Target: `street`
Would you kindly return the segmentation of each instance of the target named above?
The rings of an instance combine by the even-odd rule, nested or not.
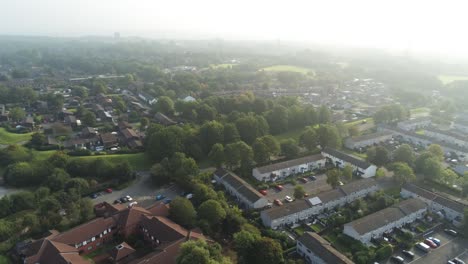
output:
[[[102,192],[102,194],[95,199],[92,200],[94,204],[102,203],[103,202],[107,202],[112,204],[115,200],[124,196],[129,195],[143,207],[149,206],[151,204],[155,201],[155,197],[157,194],[161,194],[168,198],[172,199],[179,195],[181,191],[174,185],[170,185],[159,187],[154,187],[154,185],[151,181],[149,172],[145,171],[146,172],[138,172],[137,178],[134,183],[130,186],[122,190],[115,190],[111,193]]]

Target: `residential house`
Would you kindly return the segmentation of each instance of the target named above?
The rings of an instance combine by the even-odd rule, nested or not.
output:
[[[141,141],[140,135],[137,132],[130,128],[127,128],[120,130],[121,136],[121,140],[123,144],[128,146],[129,148],[133,148],[133,149],[137,148],[141,148],[143,145]]]
[[[322,155],[326,158],[328,163],[330,163],[339,168],[343,168],[347,165],[350,165],[353,169],[355,174],[360,176],[364,178],[374,177],[376,173],[377,167],[374,165],[368,162],[342,152],[335,149],[329,148],[328,147],[322,150]]]
[[[370,245],[373,238],[379,238],[384,233],[391,231],[396,228],[400,228],[405,225],[423,217],[427,210],[427,205],[419,199],[411,198],[412,199],[405,200],[395,205],[366,216],[351,222],[344,225],[343,233],[367,245]]]
[[[98,135],[98,131],[94,128],[90,127],[84,127],[81,131],[81,137],[85,138],[96,137]]]
[[[185,101],[183,102],[194,102],[197,100],[193,97],[191,96],[187,96],[181,100]]]
[[[118,136],[112,133],[105,133],[99,135],[103,146],[107,149],[118,146]]]
[[[72,128],[76,128],[80,126],[81,126],[81,121],[77,119],[76,118],[74,115],[66,115],[64,119],[64,123],[71,126]]]
[[[356,137],[351,137],[346,139],[345,142],[345,146],[349,149],[355,150],[356,149],[364,148],[378,144],[392,139],[393,135],[393,133],[389,131],[380,131],[378,132],[364,135]]]
[[[22,126],[28,128],[28,129],[33,130],[35,126],[34,118],[31,116],[27,116],[22,123]]]
[[[232,172],[219,168],[214,173],[214,177],[218,184],[220,184],[224,186],[229,194],[237,198],[238,201],[241,206],[244,206],[250,209],[259,209],[268,206],[268,200],[248,183]]]
[[[269,181],[275,181],[279,179],[283,179],[287,177],[298,173],[302,173],[325,167],[325,158],[321,154],[317,154],[286,161],[285,161],[264,166],[260,167],[257,167],[252,170],[252,174],[257,180],[266,182]]]
[[[408,183],[403,186],[400,193],[403,198],[407,198],[411,197],[420,199],[427,204],[429,210],[442,216],[457,226],[461,226],[463,222],[464,216],[464,210],[468,208],[468,204],[461,201],[457,201],[449,198],[430,191],[414,184],[410,184]]]
[[[395,133],[395,137],[400,137],[404,141],[410,143],[414,145],[419,145],[423,147],[426,147],[432,144],[437,144],[441,146],[445,153],[449,153],[453,152],[458,156],[459,160],[468,161],[468,148],[450,143],[441,141],[434,138],[429,137],[425,135],[415,133],[411,131],[406,131],[401,129],[384,126],[379,126],[377,129],[381,131],[386,130],[391,131]]]
[[[461,147],[468,148],[468,137],[466,136],[453,131],[445,130],[441,130],[434,127],[426,127],[424,131],[424,135],[434,138],[443,142],[447,142],[447,143],[456,145]]]
[[[140,92],[139,94],[138,92],[138,97],[150,105],[152,105],[156,103],[157,101],[157,99],[150,95],[146,93],[142,92]]]
[[[7,111],[5,110],[5,106],[4,104],[0,104],[0,122],[5,122],[9,121],[9,115]]]
[[[397,127],[400,129],[407,131],[412,131],[424,128],[430,126],[432,122],[430,117],[423,117],[419,118],[416,118],[399,122],[397,123]]]
[[[297,223],[319,214],[325,210],[329,210],[339,206],[341,206],[363,197],[378,190],[379,188],[375,180],[369,178],[358,180],[328,191],[322,192],[313,197],[306,199],[299,199],[290,203],[268,209],[261,212],[261,218],[264,225],[273,229],[280,227]]]
[[[306,264],[329,264],[331,263],[336,264],[354,264],[354,262],[349,259],[333,247],[330,242],[329,242],[316,233],[310,232],[306,232],[296,240],[296,252],[304,258]]]
[[[176,122],[170,118],[163,114],[159,112],[155,114],[154,119],[156,122],[157,123],[158,123],[165,126],[174,125],[178,123]]]
[[[104,244],[113,241],[117,235],[124,239],[141,233],[145,242],[154,249],[148,255],[134,254],[135,250],[125,242],[112,249],[110,255],[112,263],[155,263],[174,264],[181,244],[187,240],[196,239],[206,239],[198,230],[187,230],[173,222],[164,216],[156,215],[150,210],[154,208],[145,209],[137,206],[129,207],[114,207],[114,213],[107,216],[98,217],[93,220],[64,232],[52,231],[52,234],[42,239],[18,244],[15,250],[18,261],[26,264],[47,263],[75,263],[79,264],[90,263],[80,255],[92,253]],[[161,263],[158,259],[165,260]]]

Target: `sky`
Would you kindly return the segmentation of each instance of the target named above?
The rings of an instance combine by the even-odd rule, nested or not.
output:
[[[315,43],[392,49],[411,50],[427,52],[458,54],[468,55],[468,35],[466,29],[468,18],[465,14],[468,7],[468,1],[438,0],[302,0],[114,0],[0,0],[0,35],[37,35],[69,37],[91,35],[104,35],[111,36],[115,32],[120,32],[122,36],[136,36],[156,38],[175,38],[186,39],[221,38],[226,39],[304,41]]]

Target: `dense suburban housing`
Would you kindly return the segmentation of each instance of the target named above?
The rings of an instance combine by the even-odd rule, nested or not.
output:
[[[343,168],[347,165],[350,165],[354,170],[355,174],[364,178],[367,178],[375,176],[377,168],[376,166],[368,162],[342,152],[335,149],[330,148],[326,148],[322,151],[322,155],[326,158],[328,163],[330,163],[339,168]]]
[[[457,118],[454,122],[453,127],[458,130],[465,133],[468,133],[468,120],[467,120],[464,118]]]
[[[218,184],[220,184],[224,186],[228,193],[236,198],[241,206],[244,206],[250,209],[256,209],[263,208],[268,206],[268,200],[260,193],[249,184],[238,176],[232,172],[219,168],[214,173],[214,177]]]
[[[413,184],[405,184],[401,190],[401,196],[405,198],[411,197],[419,199],[423,201],[428,205],[428,209],[435,213],[437,213],[453,223],[454,225],[459,226],[463,223],[464,211],[466,209],[468,209],[468,205],[458,201],[453,200],[430,191]]]
[[[363,197],[378,190],[379,189],[376,182],[372,179],[362,179],[339,187],[339,188],[320,193],[316,196],[308,199],[300,199],[290,203],[268,209],[261,212],[261,218],[264,225],[275,229],[284,226],[293,224],[319,214],[326,209],[331,209],[346,204]]]
[[[395,228],[399,228],[405,225],[423,217],[427,209],[427,205],[419,199],[411,198],[412,199],[405,200],[395,205],[379,211],[344,225],[343,233],[365,244],[369,245],[372,238],[378,238],[384,233],[391,231]]]
[[[426,127],[424,131],[425,135],[436,139],[445,142],[463,147],[468,148],[468,137],[456,132],[447,130],[442,130],[432,127]]]
[[[397,125],[398,128],[408,131],[416,130],[427,127],[427,126],[431,125],[431,121],[430,117],[422,117],[420,118],[416,118],[404,121],[398,122]]]
[[[384,126],[381,126],[377,129],[384,130],[393,132],[396,136],[400,137],[404,141],[415,145],[419,145],[425,147],[426,147],[432,144],[437,144],[441,146],[445,153],[449,153],[451,152],[456,154],[460,160],[464,161],[468,161],[468,148],[461,146],[448,142],[441,141],[434,138],[428,136],[415,133],[411,131],[406,131],[401,129]]]
[[[296,250],[299,255],[303,256],[307,264],[327,264],[331,263],[336,264],[353,264],[353,262],[334,248],[332,247],[331,243],[326,240],[316,233],[310,232],[305,232],[302,236],[297,239]]]
[[[356,149],[363,148],[375,145],[392,139],[393,134],[391,132],[385,131],[380,131],[378,132],[364,135],[356,137],[351,137],[346,139],[345,142],[345,146],[350,149]]]
[[[260,181],[275,181],[279,179],[283,179],[287,177],[298,173],[302,173],[313,170],[323,168],[325,165],[325,158],[321,154],[317,154],[281,162],[259,167],[253,169],[252,173],[255,178]]]
[[[52,231],[48,236],[38,240],[20,243],[16,247],[16,253],[19,261],[26,264],[49,263],[64,263],[83,264],[92,263],[81,256],[102,248],[103,244],[115,241],[116,236],[126,239],[131,236],[138,234],[142,235],[145,243],[152,247],[152,253],[142,256],[132,254],[136,251],[125,242],[118,245],[111,251],[111,263],[151,263],[158,264],[175,263],[177,252],[182,243],[191,239],[206,239],[198,230],[189,231],[178,225],[167,218],[168,213],[167,206],[163,204],[158,204],[146,209],[136,206],[128,208],[121,205],[111,205],[105,202],[96,213],[100,216],[91,221],[64,232]],[[168,250],[173,248],[177,250]]]

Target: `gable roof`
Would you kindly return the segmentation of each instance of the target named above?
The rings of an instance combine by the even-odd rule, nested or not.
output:
[[[172,242],[183,238],[187,238],[189,233],[186,229],[164,217],[154,216],[144,216],[141,221],[141,226],[147,230],[149,236],[153,236],[155,240],[159,240],[161,244],[168,243],[172,243]]]
[[[272,172],[274,171],[292,167],[320,160],[325,158],[320,154],[315,154],[317,155],[312,155],[291,160],[281,162],[255,168],[256,169],[262,174]]]
[[[366,169],[370,167],[372,164],[366,161],[362,160],[350,155],[344,153],[335,149],[330,148],[326,147],[322,152],[322,153],[326,153],[339,159],[352,164],[362,169]]]
[[[395,205],[366,216],[346,224],[344,226],[351,226],[358,234],[363,235],[367,233],[371,232],[390,223],[395,222],[404,217],[410,214],[426,208],[428,206],[420,200],[415,198],[410,198],[412,199],[405,200]]]
[[[327,241],[319,235],[315,233],[309,232],[305,232],[302,236],[298,238],[298,241],[304,245],[308,249],[314,252],[314,254],[321,258],[325,263],[342,264],[355,264],[353,262],[334,248],[332,247],[331,243]]]
[[[51,239],[43,239],[40,248],[36,255],[27,258],[25,262],[28,264],[44,263],[69,264],[71,263],[76,264],[90,264],[90,262],[82,258],[79,254],[77,249],[68,245],[50,240]]]
[[[238,193],[245,197],[249,202],[254,203],[260,199],[264,196],[261,194],[249,184],[238,176],[231,172],[230,172],[221,177],[222,182],[223,181],[232,187],[231,188],[235,189]]]
[[[114,247],[110,253],[110,254],[114,261],[118,261],[122,259],[135,252],[135,249],[134,249],[129,245],[125,242],[124,242]]]
[[[354,137],[348,138],[348,140],[350,140],[353,142],[359,142],[371,139],[377,139],[377,138],[390,136],[394,133],[392,133],[388,131],[380,131],[378,132],[372,133]]]
[[[298,199],[290,203],[286,203],[281,206],[278,206],[270,208],[261,212],[264,214],[268,216],[271,220],[277,219],[303,211],[311,207],[311,206],[307,200],[302,199]]]
[[[137,225],[143,215],[151,215],[151,213],[145,209],[141,207],[136,206],[132,206],[121,211],[114,217],[118,217],[118,226],[125,229],[126,228]]]
[[[122,129],[121,132],[126,139],[139,138],[138,134],[132,129],[130,128],[124,128],[126,129]]]
[[[70,245],[75,245],[87,240],[94,236],[98,235],[105,230],[110,228],[116,226],[114,219],[108,218],[99,217],[91,221],[78,226],[67,231],[59,234],[53,238],[54,241]]]
[[[467,207],[468,209],[468,205],[461,203],[463,202],[456,201],[425,189],[414,184],[406,183],[402,188],[424,198],[440,204],[453,210],[462,214]]]

